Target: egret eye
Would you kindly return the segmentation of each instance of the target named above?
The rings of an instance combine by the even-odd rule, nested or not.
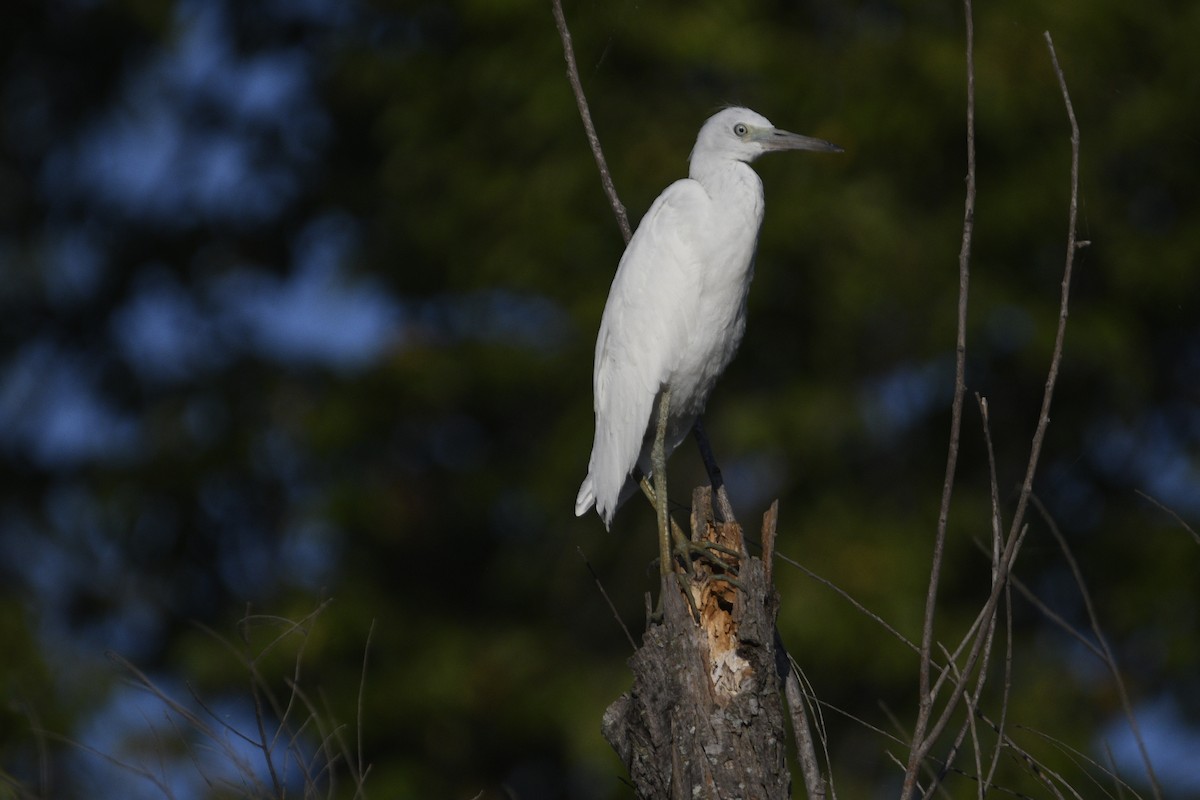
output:
[[[740,138],[745,137],[748,132],[748,126],[742,123],[738,123],[734,125],[733,130],[734,134]]]

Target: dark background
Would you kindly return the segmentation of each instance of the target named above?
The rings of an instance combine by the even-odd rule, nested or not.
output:
[[[0,13],[0,590],[0,769],[36,797],[219,797],[268,779],[261,756],[225,730],[226,749],[194,731],[107,654],[119,654],[182,707],[255,733],[254,670],[284,697],[296,663],[318,719],[355,740],[360,722],[367,794],[378,797],[629,797],[598,725],[604,708],[626,688],[629,646],[591,577],[581,551],[636,634],[656,552],[650,507],[631,501],[607,535],[597,517],[571,515],[591,440],[590,371],[595,328],[622,245],[579,123],[548,3],[309,0],[15,0]],[[918,636],[947,443],[965,166],[964,11],[954,2],[584,2],[566,3],[583,77],[618,190],[636,221],[665,184],[683,175],[697,127],[723,103],[748,104],[782,127],[840,143],[842,156],[780,155],[759,162],[768,198],[746,340],[711,401],[706,423],[745,521],[781,498],[780,550],[836,583],[912,639]],[[1067,233],[1070,129],[1041,32],[1052,31],[1082,129],[1080,238],[1066,352],[1036,489],[1079,559],[1168,796],[1200,796],[1197,541],[1147,494],[1195,527],[1200,519],[1200,269],[1196,182],[1200,137],[1200,4],[1019,1],[981,4],[976,17],[979,185],[968,334],[968,390],[988,397],[1005,520],[1023,475],[1053,341]],[[1094,769],[1068,747],[1145,784],[1111,678],[1089,652],[1022,599],[1014,603],[1012,735],[1083,788]],[[917,692],[915,655],[827,589],[781,564],[781,631],[823,701],[890,732],[912,725]],[[989,536],[989,487],[979,413],[969,395],[938,630],[952,644],[982,602],[990,573],[973,542]],[[890,796],[904,748],[831,708],[826,711],[835,781],[842,797]],[[1088,627],[1083,604],[1044,519],[1036,514],[1016,574],[1072,626]],[[702,479],[698,457],[684,446],[671,463],[675,497]],[[1002,780],[1037,797],[1048,791],[1008,757]],[[324,734],[314,723],[295,742],[310,757]]]

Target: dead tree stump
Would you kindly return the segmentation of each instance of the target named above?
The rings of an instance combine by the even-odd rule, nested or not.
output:
[[[773,514],[764,522],[763,541],[765,561],[747,555],[740,525],[714,522],[709,487],[697,488],[693,494],[692,541],[709,541],[738,552],[736,576],[740,589],[720,579],[724,571],[701,557],[693,560],[694,576],[683,576],[692,605],[674,577],[665,578],[661,587],[663,620],[649,625],[641,646],[629,662],[634,678],[633,687],[606,710],[602,727],[604,735],[626,765],[638,797],[647,800],[693,800],[704,797],[725,800],[782,800],[791,796],[786,756],[787,738],[775,639],[778,599],[772,585],[769,565],[774,535]]]

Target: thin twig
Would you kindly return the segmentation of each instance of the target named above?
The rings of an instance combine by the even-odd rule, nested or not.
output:
[[[1101,649],[1089,638],[1043,602],[1039,597],[1018,578],[1014,576],[1011,581],[1013,585],[1023,597],[1050,621],[1055,624],[1093,654],[1100,661],[1104,661],[1104,655]]]
[[[1000,593],[1005,585],[1017,552],[1028,529],[1024,519],[1049,419],[1049,411],[1062,357],[1069,302],[1070,285],[1075,253],[1085,243],[1077,242],[1079,131],[1063,74],[1058,62],[1048,31],[1045,35],[1071,126],[1071,192],[1067,249],[1062,285],[1059,317],[1051,363],[1048,371],[1041,409],[1033,439],[1025,476],[1003,555],[993,582],[992,590],[981,616],[994,615]],[[926,611],[926,623],[923,633],[921,669],[921,696],[913,742],[901,797],[906,800],[911,797],[920,763],[926,756],[943,729],[961,696],[959,691],[952,692],[936,722],[930,725],[933,705],[946,672],[931,690],[929,684],[929,670],[932,659],[928,645],[932,640],[932,604],[936,598],[936,581],[944,535],[940,520]],[[988,646],[984,637],[975,636],[968,661],[962,670],[963,674],[970,674],[978,657]],[[973,73],[971,26],[968,22],[968,72]],[[952,423],[952,455],[956,456],[958,428]],[[973,107],[973,79],[969,78],[969,108]],[[947,494],[953,478],[948,469]],[[964,242],[970,226],[964,224]],[[965,0],[968,12],[970,20],[970,0]],[[965,308],[965,301],[960,296],[960,309]]]
[[[989,409],[987,399],[976,392],[977,403],[980,410],[982,431],[986,447],[992,510],[992,576],[994,583],[1000,576],[1003,545],[1003,526],[999,501],[999,489],[993,442],[990,430]],[[1001,709],[996,742],[986,775],[980,772],[979,798],[985,797],[992,782],[999,763],[1004,737],[1004,732],[1011,689],[1011,673],[1013,644],[1012,635],[1011,576],[1005,575],[1005,597],[1006,643],[1004,682],[1002,693]]]
[[[630,645],[632,650],[636,652],[637,646],[636,642],[620,615],[615,605],[609,596],[598,575],[593,568],[588,558],[580,546],[576,548],[579,555],[583,560],[587,569],[591,575],[601,595],[621,629],[624,633]]]
[[[265,713],[262,706],[257,676],[251,681],[251,690],[255,708],[255,720],[259,735],[257,746],[261,749],[275,793],[275,797],[282,797],[282,786],[273,760],[271,756],[272,750],[272,744],[267,737],[265,727]]]
[[[988,399],[976,392],[976,402],[979,406],[979,418],[983,431],[984,444],[988,453],[988,479],[991,495],[991,578],[993,583],[1000,576],[1002,551],[1004,543],[1003,526],[1000,509],[1000,483],[996,475],[996,451],[991,438],[991,424],[988,414]],[[1004,742],[1004,723],[1007,719],[1009,694],[1012,689],[1013,645],[1013,608],[1012,589],[1008,583],[1010,575],[1004,585],[1004,619],[1006,623],[1006,649],[1004,653],[1004,685],[1001,698],[1000,723],[997,732],[995,749],[992,753],[986,774],[979,768],[979,800],[984,798],[1000,764],[1000,755]],[[975,707],[978,708],[978,693]],[[991,625],[995,625],[994,617]]]
[[[1109,742],[1105,741],[1104,745],[1106,758],[1111,769],[1111,773],[1115,778],[1116,774],[1116,769],[1115,758]],[[1121,787],[1121,782],[1118,777],[1116,780],[1116,787],[1119,797],[1124,798],[1124,793]]]
[[[782,663],[786,665],[786,675],[784,675],[785,695],[792,717],[791,722],[796,743],[797,753],[809,800],[822,800],[826,797],[825,784],[817,757],[805,698],[800,682],[800,667],[787,651],[778,630],[775,630],[775,646],[778,658],[782,655]]]
[[[949,698],[934,722],[928,728],[922,740],[914,740],[914,754],[918,763],[928,756],[955,712],[959,699],[966,699],[969,706],[975,708],[987,676],[987,667],[993,642],[999,599],[1007,586],[1011,570],[1028,530],[1026,525],[1018,534],[1005,542],[1002,551],[993,560],[991,592],[953,654],[947,654],[947,666],[942,670],[930,691],[929,696],[935,698],[940,695],[944,682],[957,675]],[[981,664],[974,700],[966,690],[966,679]],[[948,768],[962,737],[961,729],[946,764]],[[957,660],[965,650],[968,656],[960,671],[957,667]],[[967,713],[974,713],[970,707]]]
[[[1004,677],[999,720],[996,726],[997,740],[987,774],[983,778],[983,795],[987,794],[988,788],[993,782],[999,763],[1006,736],[1005,729],[1012,686],[1013,646],[1013,623],[1011,585],[1011,580],[1005,587],[1006,647],[1004,665]]]
[[[1064,536],[1053,519],[1037,497],[1033,494],[1032,500],[1059,546],[1069,566],[1084,604],[1094,638],[1102,655],[1102,660],[1112,676],[1128,724],[1136,742],[1154,797],[1161,800],[1162,792],[1124,681],[1115,657],[1102,631],[1094,604],[1080,568]]]
[[[1065,800],[1062,794],[1053,783],[1061,783],[1078,800],[1082,800],[1078,794],[1062,776],[1035,758],[1015,741],[985,714],[980,714],[980,718],[998,734],[1003,746],[1011,752],[1037,780],[1041,781],[1057,797],[1061,800]],[[1023,798],[1028,796],[1023,794],[1016,795]]]
[[[358,778],[355,797],[361,796],[363,787],[361,780],[366,771],[363,749],[363,704],[369,652],[376,622],[373,618],[369,628],[364,648],[362,668],[357,696],[356,715],[357,740],[356,745],[357,767],[354,775]]]
[[[1107,797],[1113,797],[1112,793],[1087,768],[1088,763],[1098,768],[1106,775],[1112,777],[1111,772],[1093,760],[1082,756],[1077,750],[1054,738],[1043,736],[1053,747],[1065,756],[1094,787],[1096,791]],[[1054,776],[1075,797],[1081,799],[1081,793],[1060,776]],[[1099,797],[1098,794],[1093,793],[1088,797]],[[1043,764],[1039,769],[1046,771]]]
[[[979,702],[988,677],[988,665],[994,640],[998,606],[994,601],[996,588],[1007,587],[1007,576],[1016,552],[1014,549],[1011,559],[998,555],[994,565],[993,586],[993,595],[985,605],[987,625],[975,636],[976,646],[968,659],[966,667],[956,678],[954,693],[955,697],[961,696],[967,705],[966,717],[955,738],[938,778],[938,784],[952,766],[965,735],[970,730],[976,761],[976,774],[982,775],[982,758],[974,722],[979,708]],[[947,707],[935,727],[935,732],[940,730],[944,720],[948,720],[954,703],[947,703]],[[966,684],[972,671],[976,668],[979,664],[973,693],[967,693]],[[956,670],[955,659],[946,653],[947,669]],[[981,781],[980,796],[984,794],[985,788]],[[934,738],[941,733],[930,735],[930,746]],[[977,647],[981,641],[982,647],[981,653]]]
[[[922,759],[921,768],[931,780],[927,789],[918,780],[915,785],[915,789],[923,797],[928,797],[935,791],[939,791],[942,795],[949,796],[947,791],[934,770],[934,765],[930,761],[936,762],[936,758]],[[911,741],[911,734],[907,732],[899,719],[886,704],[881,702],[880,707],[889,721],[896,730],[898,740]],[[905,765],[889,751],[884,752],[900,769],[905,769]]]
[[[363,783],[369,768],[362,765],[361,742],[357,769],[351,753],[341,738],[342,725],[327,726],[316,706],[306,697],[300,686],[301,665],[311,632],[311,621],[329,604],[327,600],[298,623],[284,618],[248,614],[239,622],[240,646],[198,624],[234,656],[250,677],[256,725],[244,732],[205,701],[191,684],[187,684],[190,704],[172,697],[154,683],[147,674],[116,653],[108,653],[110,659],[128,673],[134,683],[163,704],[165,720],[200,776],[212,787],[229,790],[239,795],[286,798],[290,770],[295,766],[304,782],[304,797],[317,797],[318,782],[325,782],[327,797],[335,796],[336,766],[344,761],[356,784],[355,797],[364,797]],[[282,702],[259,667],[267,653],[277,648],[286,638],[299,636],[291,675],[281,677],[290,692]],[[122,763],[118,758],[61,738],[163,788],[163,784],[146,765]],[[252,649],[252,628],[264,622],[276,625],[283,631],[264,646]],[[209,748],[222,755],[232,767],[224,777],[207,775]],[[148,730],[157,737],[158,731],[150,719],[144,717]],[[168,743],[163,743],[158,755],[168,752]],[[314,727],[319,738],[310,746]],[[343,744],[340,753],[334,751],[333,743]],[[169,788],[162,790],[165,797],[173,796]],[[165,768],[160,762],[158,774],[165,774]],[[360,739],[362,702],[360,685]],[[264,775],[270,775],[270,784],[264,782]]]
[[[1129,791],[1134,797],[1141,798],[1140,794],[1130,785],[1123,780],[1115,770],[1115,765],[1111,760],[1111,751],[1105,742],[1105,749],[1110,761],[1111,770],[1094,759],[1063,741],[1040,730],[1028,727],[1017,726],[1022,730],[1038,737],[1049,743],[1077,764],[1081,762],[1089,764],[1111,778],[1119,790]],[[1041,765],[1044,770],[1045,765]]]
[[[1049,31],[1044,34],[1063,98],[1071,130],[1071,186],[1067,243],[1064,270],[1061,286],[1060,309],[1054,347],[1045,385],[1041,409],[1032,442],[1028,464],[1010,530],[1015,531],[1024,524],[1024,518],[1038,464],[1046,430],[1050,420],[1049,413],[1063,353],[1063,347],[1068,314],[1071,279],[1076,251],[1083,245],[1076,240],[1078,207],[1079,143],[1079,130],[1063,72],[1059,64]]]
[[[829,737],[822,706],[816,695],[816,691],[807,677],[789,653],[788,658],[792,668],[800,682],[806,704],[820,739],[823,758],[826,769],[826,785],[832,800],[837,800],[836,784],[834,779],[832,761],[829,750]]]
[[[1200,544],[1200,533],[1188,525],[1180,515],[1153,497],[1144,492],[1135,489],[1135,493],[1142,497],[1169,515],[1186,531],[1193,537],[1197,544]]]
[[[966,695],[965,687],[969,674],[969,670],[956,677],[955,693],[961,693],[967,705],[965,717],[945,760],[945,764],[938,778],[939,784],[951,768],[967,732],[971,735],[976,774],[983,777],[982,753],[975,721],[988,672],[988,666],[997,618],[997,608],[993,608],[986,618],[985,645],[973,695]],[[999,496],[987,403],[986,399],[977,393],[976,398],[981,414],[981,424],[987,450],[992,502],[992,577],[993,587],[1007,578],[1007,566],[1003,560],[1004,545],[1000,522]],[[982,800],[986,793],[989,780],[980,778],[977,785],[978,797]],[[947,665],[954,670],[957,652],[953,658],[947,653]],[[981,634],[972,632],[965,637],[959,651],[968,640]]]
[[[973,13],[971,0],[964,0],[966,49],[967,107],[966,111],[967,167],[963,228],[959,258],[959,288],[957,325],[955,385],[952,406],[952,415],[945,474],[924,613],[920,652],[918,713],[901,796],[902,800],[910,800],[915,789],[921,754],[919,744],[923,740],[932,712],[934,698],[930,691],[930,677],[935,609],[959,448],[963,399],[965,391],[966,324],[969,290],[969,271],[976,193],[975,133],[975,91]]]
[[[591,149],[594,156],[603,186],[626,243],[632,238],[632,232],[625,209],[616,192],[591,116],[588,103],[581,84],[570,34],[560,0],[552,0],[552,6],[557,28],[562,42],[567,68],[567,76],[572,89]]]
[[[980,649],[990,647],[989,637],[976,635],[986,620],[994,619],[996,605],[1003,592],[1007,608],[1012,609],[1007,593],[1007,577],[1028,529],[1024,528],[1017,540],[1009,541],[1000,557],[1000,565],[992,593],[970,627],[968,633],[948,661],[958,658],[970,642],[976,644],[968,654],[966,672],[970,672],[980,657]],[[846,591],[792,558],[778,553],[777,559],[800,570],[809,577],[832,590],[914,652],[919,653],[918,645],[906,637],[876,613],[867,608]],[[945,710],[923,746],[922,760],[929,757],[929,751],[955,709],[951,703]],[[1008,645],[1006,653],[1005,700],[1001,713],[1007,712],[1007,697],[1011,687],[1012,640],[1011,611],[1008,611]],[[816,702],[846,716],[871,730],[888,736],[899,744],[900,740],[838,708],[821,701]],[[935,661],[932,666],[938,671],[939,679],[933,690],[935,694],[940,692],[942,683],[950,673],[950,666],[939,664]],[[1000,727],[997,731],[1011,748],[1011,742]],[[962,694],[960,685],[953,696],[958,699]],[[989,785],[994,770],[987,776]]]
[[[967,707],[963,722],[956,734],[941,768],[935,775],[930,787],[924,794],[925,799],[931,797],[935,788],[945,791],[944,780],[951,770],[956,770],[954,764],[968,731],[971,735],[976,774],[982,774],[982,756],[975,719],[978,708],[976,698],[969,695],[964,688],[970,674],[959,673],[955,664],[943,646],[942,650],[948,665],[956,680],[955,691],[963,693]],[[981,689],[986,673],[986,665],[979,673]],[[981,782],[977,788],[982,789]]]
[[[992,516],[991,520],[992,536],[992,556],[993,581],[996,577],[1003,546],[1002,521],[999,500],[999,489],[993,442],[990,432],[989,406],[986,398],[977,393],[975,394],[981,417],[981,425],[984,438],[988,465]]]
[[[999,599],[1007,582],[1007,576],[1011,574],[1011,568],[1028,531],[1028,526],[1024,526],[1015,536],[1009,539],[1002,555],[999,575],[992,585],[992,590],[983,607],[976,618],[975,627],[981,627],[984,620],[993,619]],[[957,690],[952,692],[936,721],[930,726],[924,739],[917,745],[917,753],[921,759],[927,756],[952,716],[963,693]],[[971,639],[972,645],[962,672],[969,675],[979,661],[981,655],[990,645],[990,636],[974,635]],[[940,692],[940,688],[947,673],[945,672],[931,691],[935,696]]]
[[[798,561],[786,555],[777,553],[775,558],[803,572],[806,576],[832,590],[848,602],[857,610],[879,625],[899,641],[915,652],[919,654],[919,646],[876,613],[872,611],[842,588],[828,579],[820,575]]]

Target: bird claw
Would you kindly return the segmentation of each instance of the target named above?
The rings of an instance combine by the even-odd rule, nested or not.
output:
[[[676,553],[686,562],[690,577],[696,578],[695,562],[700,561],[708,564],[710,568],[709,580],[722,580],[740,590],[744,590],[744,586],[737,578],[741,553],[734,549],[717,543],[707,541],[697,542],[686,540],[678,543]]]

